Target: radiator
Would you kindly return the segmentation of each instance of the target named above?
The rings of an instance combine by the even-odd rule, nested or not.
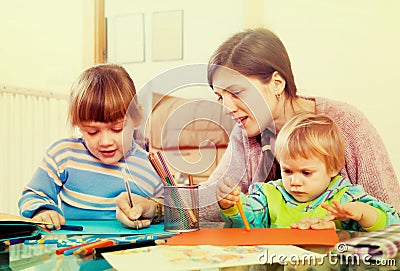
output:
[[[29,181],[35,170],[39,165],[46,150],[55,140],[68,136],[71,132],[67,124],[67,116],[68,96],[48,92],[5,86],[0,86],[0,142],[1,146],[0,165],[0,212],[14,214],[18,214],[18,208],[17,204],[23,188]]]

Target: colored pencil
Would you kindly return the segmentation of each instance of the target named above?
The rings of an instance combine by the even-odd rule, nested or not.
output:
[[[168,183],[168,178],[165,173],[162,167],[154,153],[149,153],[148,158],[149,160],[156,172],[158,174],[164,185],[170,185],[170,183]]]
[[[94,243],[98,242],[100,241],[94,241],[96,242],[84,243],[77,245],[68,247],[60,248],[62,249],[57,249],[56,252],[57,255],[64,254],[65,252],[66,251],[82,247],[83,246]]]
[[[176,184],[174,179],[168,168],[167,164],[161,152],[159,151],[157,151],[157,155],[164,171],[166,174],[171,184],[171,185],[175,186],[178,184]]]
[[[194,185],[193,178],[194,177],[190,174],[188,174],[189,185],[192,186]]]
[[[163,156],[161,152],[157,150],[157,156],[153,153],[149,153],[148,157],[150,161],[157,173],[163,181],[165,186],[173,186],[178,187],[173,177],[170,172]],[[189,221],[190,225],[194,225],[199,222],[194,214],[192,209],[186,207],[189,206],[181,195],[177,189],[177,194],[172,191],[171,197],[172,196],[176,206],[182,208],[178,208],[178,210],[185,222]],[[183,206],[180,206],[181,204],[182,202]]]
[[[123,250],[135,248],[139,248],[143,247],[152,246],[156,245],[156,240],[149,240],[147,241],[143,241],[131,243],[120,244],[112,245],[113,246],[99,247],[94,249],[93,254],[98,255],[102,254],[100,253],[105,253],[110,252]]]
[[[127,171],[126,167],[122,167],[121,171],[125,186],[126,191],[128,195],[129,203],[129,204],[132,209],[133,205],[133,202],[131,194],[131,192],[128,179],[126,175],[127,174],[126,169]]]
[[[83,231],[83,226],[71,225],[61,225],[60,231],[61,230],[77,231]]]
[[[239,201],[238,203],[237,201],[236,205],[239,211],[240,215],[242,219],[246,230],[249,231],[250,231],[250,227],[246,217],[243,210],[242,206]]]
[[[105,240],[100,241],[95,243],[89,244],[81,247],[77,250],[72,253],[75,255],[79,254],[82,255],[88,255],[92,253],[95,248],[97,248],[109,246],[116,245],[116,242],[114,241],[105,239]]]
[[[194,193],[191,188],[188,189],[191,191],[189,191],[191,198],[192,206],[196,206],[197,205],[196,203],[196,199]],[[188,174],[189,184],[190,187],[193,187],[194,183],[193,180],[193,176],[190,174]],[[197,220],[193,213],[193,218],[191,215],[193,222],[193,223],[197,223]]]

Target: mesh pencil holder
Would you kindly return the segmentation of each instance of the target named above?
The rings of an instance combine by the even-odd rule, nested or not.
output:
[[[185,232],[194,231],[199,229],[199,202],[198,185],[191,186],[164,186],[164,231],[181,232]]]

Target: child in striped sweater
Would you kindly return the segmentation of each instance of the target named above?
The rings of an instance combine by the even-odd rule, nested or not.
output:
[[[158,208],[156,198],[162,198],[162,185],[161,181],[153,170],[147,158],[147,153],[134,141],[134,133],[141,120],[141,110],[136,98],[136,90],[132,79],[123,67],[110,64],[105,64],[92,67],[84,71],[72,87],[69,109],[69,121],[73,127],[78,127],[83,136],[76,138],[68,138],[59,140],[49,147],[40,165],[23,191],[19,202],[20,214],[24,216],[51,223],[46,227],[58,229],[69,219],[116,219],[116,209],[115,198],[126,190],[124,183],[124,178],[128,180],[134,204],[140,210],[136,222],[136,228],[147,227],[157,212]]]

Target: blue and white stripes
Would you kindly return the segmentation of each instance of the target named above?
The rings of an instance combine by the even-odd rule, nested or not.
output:
[[[81,138],[61,139],[50,147],[33,177],[24,190],[18,205],[22,216],[32,217],[37,210],[43,208],[55,210],[61,213],[67,219],[115,219],[115,199],[120,193],[126,191],[122,174],[122,170],[126,170],[125,160],[121,160],[115,165],[106,165],[102,163],[88,151]],[[162,184],[147,158],[147,153],[136,145],[125,159],[129,173],[133,178],[129,181],[131,192],[144,197],[162,197]]]

